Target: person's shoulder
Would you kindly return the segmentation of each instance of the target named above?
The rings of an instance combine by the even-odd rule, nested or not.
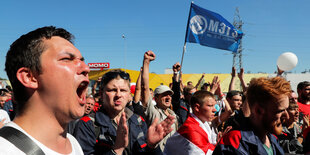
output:
[[[112,121],[111,120],[104,110],[101,108],[100,110],[96,112],[95,117],[95,124],[99,126],[108,126],[112,124]]]
[[[309,105],[301,103],[302,102],[297,102],[299,108],[299,112],[302,112],[304,114],[310,114],[310,103]]]
[[[180,102],[180,110],[190,111],[189,110],[190,105],[183,99],[181,99]]]
[[[169,114],[174,115],[172,116],[176,116],[175,112],[169,108],[168,109]]]
[[[297,103],[299,107],[304,105],[304,104],[298,101]]]
[[[71,144],[72,148],[72,154],[76,154],[77,155],[81,154],[82,155],[83,153],[83,151],[79,143],[78,142],[71,134],[67,133],[67,137],[69,140]]]
[[[196,136],[200,137],[204,135],[204,136],[208,137],[205,131],[200,127],[199,122],[197,122],[190,114],[189,116],[183,124],[178,130],[177,132],[183,136],[190,139]]]
[[[2,137],[0,137],[0,155],[16,154],[22,155],[26,153],[23,152],[19,149],[13,144]]]
[[[242,136],[241,135],[241,131],[237,130],[232,130],[234,131],[231,131],[224,135],[219,142],[219,144],[225,145],[229,145],[232,146],[237,149],[239,147],[241,140]]]
[[[2,109],[0,109],[0,115],[4,115],[8,114],[7,111],[6,111]]]
[[[143,106],[143,110],[146,115],[152,115],[152,114],[157,112],[158,111],[158,107],[156,105],[156,101],[154,105],[152,98],[150,97],[146,106]]]
[[[129,120],[135,124],[140,125],[143,123],[145,123],[145,119],[141,116],[135,113],[134,113],[131,115],[130,116]]]
[[[26,153],[23,152],[13,144],[4,138],[0,136],[0,155],[13,154],[19,154],[21,155]],[[22,132],[23,132],[21,128],[16,124],[14,122],[10,122],[8,123],[3,127],[5,127],[6,126],[15,128],[16,129]]]
[[[84,122],[92,121],[90,117],[87,115],[85,116],[84,116],[81,118],[79,119]]]
[[[8,123],[10,121],[9,115],[8,115],[7,111],[6,111],[2,109],[0,109],[0,118],[2,119],[4,118],[9,119],[9,120],[7,120]]]
[[[301,102],[298,101],[297,103],[299,107],[299,108],[304,107],[309,107],[310,109],[310,104],[305,104]]]

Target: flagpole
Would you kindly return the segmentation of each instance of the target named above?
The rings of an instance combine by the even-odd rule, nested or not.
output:
[[[183,50],[181,62],[181,66],[180,71],[181,71],[183,63],[184,54],[186,50],[186,42],[184,42]]]
[[[186,50],[186,42],[188,31],[189,23],[191,14],[191,10],[192,4],[195,2],[192,1],[190,6],[188,19],[187,24],[185,37],[183,49],[181,61],[181,65],[180,72],[181,72],[183,64],[184,54]],[[179,76],[179,80],[181,77],[182,76]]]
[[[126,38],[124,34],[123,33],[122,37],[124,40],[124,54],[125,52],[124,56],[125,54],[124,59],[124,70],[126,73],[126,61],[127,55],[127,51]]]

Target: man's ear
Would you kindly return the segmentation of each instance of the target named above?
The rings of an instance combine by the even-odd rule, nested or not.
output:
[[[265,110],[263,107],[261,107],[257,102],[254,106],[254,111],[257,115],[262,116],[264,114]]]
[[[25,87],[34,89],[38,88],[38,84],[37,79],[29,68],[23,67],[19,69],[18,70],[16,74],[17,78],[20,82],[20,83],[24,85]]]
[[[226,97],[227,102],[230,104],[231,100],[230,98]]]
[[[200,111],[200,106],[197,102],[195,105],[194,103],[194,109],[193,110],[199,113]]]

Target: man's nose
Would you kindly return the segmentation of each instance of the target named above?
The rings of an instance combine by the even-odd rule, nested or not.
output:
[[[288,119],[289,119],[289,115],[286,109],[283,114],[283,117],[287,118]]]
[[[90,69],[88,65],[83,61],[81,61],[80,66],[80,70],[81,68],[80,73],[81,74],[82,74],[86,76],[87,76],[90,71]]]

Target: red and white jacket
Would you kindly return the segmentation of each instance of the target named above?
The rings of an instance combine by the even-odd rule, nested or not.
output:
[[[208,123],[209,122],[203,123],[193,114],[191,114],[184,123],[174,135],[168,139],[165,147],[164,154],[171,155],[169,154],[188,155],[192,154],[197,155],[203,154],[206,155],[211,155],[216,145],[216,136],[215,129],[211,127]]]

